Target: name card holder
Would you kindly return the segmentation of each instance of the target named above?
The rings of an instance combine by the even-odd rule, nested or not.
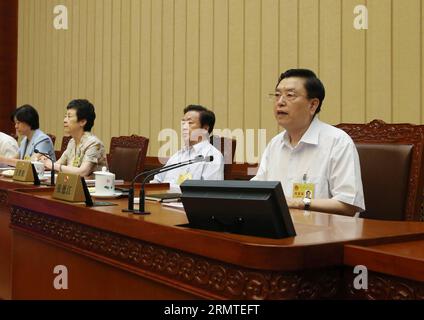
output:
[[[72,202],[82,202],[86,201],[86,197],[84,191],[82,183],[81,178],[78,174],[71,174],[59,172],[58,174],[55,189],[52,197],[56,199]]]
[[[93,202],[84,178],[76,174],[59,173],[57,179],[55,189],[52,197],[56,199],[72,202],[85,202],[87,207],[100,206],[111,206],[118,205],[114,203],[99,201]]]
[[[34,166],[30,161],[21,160],[17,162],[17,163],[14,171],[13,180],[23,182],[33,182],[35,186],[36,185],[40,185],[40,181],[38,177],[38,175]]]

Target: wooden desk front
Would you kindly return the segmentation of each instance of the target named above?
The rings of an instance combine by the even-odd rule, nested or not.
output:
[[[37,188],[33,184],[27,183],[16,182],[9,178],[1,177],[0,180],[0,299],[11,299],[11,247],[12,243],[11,238],[11,229],[9,228],[10,220],[10,208],[8,204],[8,194],[9,190],[19,188]]]
[[[391,222],[368,220],[297,210],[291,211],[297,233],[296,237],[278,240],[189,229],[178,226],[188,222],[183,211],[168,209],[156,203],[147,203],[147,209],[152,214],[143,216],[122,213],[121,209],[126,207],[127,199],[116,200],[117,206],[88,208],[81,204],[71,204],[51,199],[51,191],[44,190],[10,191],[9,200],[12,206],[13,250],[13,299],[186,299],[201,298],[224,299],[260,299],[333,298],[345,297],[343,256],[345,243],[362,246],[382,244],[395,241],[410,241],[424,238],[424,224],[417,222]],[[53,271],[56,265],[65,265],[68,271],[69,286],[67,290],[56,290],[52,284],[56,275]]]

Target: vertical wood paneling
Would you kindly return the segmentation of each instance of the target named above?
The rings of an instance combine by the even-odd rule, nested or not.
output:
[[[279,26],[279,66],[278,75],[288,69],[294,68],[298,67],[298,0],[280,0],[279,20],[278,18]],[[276,76],[274,83],[279,79]]]
[[[40,58],[42,54],[43,50],[35,50],[33,53],[34,57],[33,58],[33,98],[34,104],[39,108],[41,112],[45,112],[44,106],[40,104],[40,85],[41,81],[38,81],[38,76],[42,76],[40,72]],[[44,3],[45,2],[41,1],[33,6],[33,17],[32,26],[34,34],[33,36],[34,40],[34,45],[39,45],[41,41],[41,34],[40,30],[42,22],[41,16],[43,8]],[[55,65],[53,61],[53,70]]]
[[[235,0],[229,2],[229,34],[228,79],[228,127],[233,129],[244,128],[244,89],[243,85],[244,77],[244,0]]]
[[[199,23],[200,35],[199,79],[199,103],[213,109],[213,79],[214,77],[213,70],[214,60],[213,62],[214,36],[213,31],[214,11],[213,0],[200,0],[200,19]]]
[[[129,130],[130,120],[130,75],[130,59],[131,41],[130,37],[131,27],[131,0],[123,0],[122,2],[120,30],[121,38],[120,73],[120,93],[119,110],[120,114],[119,119],[120,124],[119,129],[119,135],[126,135],[130,134]]]
[[[104,96],[104,89],[105,79],[104,75],[105,67],[103,58],[106,53],[104,46],[103,28],[104,24],[104,7],[102,3],[103,0],[95,0],[95,9],[94,52],[94,96],[93,100],[97,111],[96,114],[96,119],[95,123],[96,131],[103,140],[103,135],[104,119],[106,107],[106,100]]]
[[[269,128],[267,132],[267,136],[274,136],[277,132],[277,126],[273,111],[273,105],[269,100],[267,94],[273,91],[275,87],[275,80],[278,76],[279,58],[278,52],[279,48],[278,37],[278,1],[274,0],[264,0],[262,3],[262,37],[261,78],[261,91],[260,95],[261,99],[261,119],[260,128]],[[256,150],[254,154],[258,154]]]
[[[152,107],[151,94],[151,57],[152,47],[151,43],[152,29],[152,9],[151,0],[143,0],[141,10],[141,35],[140,33],[141,41],[141,63],[140,76],[141,80],[140,91],[140,111],[139,115],[140,127],[140,134],[150,138],[149,147],[150,152],[152,149],[152,143],[155,138],[150,135],[151,121],[151,114],[155,113]]]
[[[142,3],[138,0],[131,0],[131,23],[129,35],[130,37],[130,62],[129,93],[129,134],[138,134],[140,130],[139,127],[140,110],[143,114],[143,107],[140,103],[140,95],[141,87],[140,89],[141,73],[141,48],[140,46],[142,29],[141,28],[141,13]]]
[[[421,13],[419,0],[401,1],[397,0],[393,0],[393,120],[395,122],[418,122],[421,117],[420,84],[420,60],[421,50],[419,45],[420,41],[420,21]]]
[[[245,32],[244,36],[245,46],[244,54],[245,62],[244,80],[245,96],[245,105],[244,103],[245,112],[244,117],[245,129],[258,129],[260,126],[261,85],[259,80],[261,76],[261,5],[259,1],[247,1],[245,4]]]
[[[65,43],[64,58],[62,62],[64,66],[65,71],[61,78],[64,84],[65,96],[58,98],[63,102],[57,107],[60,108],[61,119],[60,128],[63,129],[63,116],[65,113],[65,108],[67,104],[72,98],[72,73],[72,55],[71,57],[72,49],[72,35],[73,25],[71,20],[72,16],[71,6],[72,6],[71,0],[67,0],[62,3],[68,8],[68,30],[61,32],[61,36],[65,38]],[[55,32],[59,32],[57,29]]]
[[[58,61],[57,56],[58,48],[56,34],[54,38],[53,46],[51,46],[51,37],[46,37],[45,33],[47,30],[47,12],[49,1],[47,0],[40,0],[36,21],[36,25],[38,36],[39,34],[37,43],[39,43],[42,49],[39,54],[36,64],[37,64],[36,74],[39,75],[37,80],[38,86],[37,95],[38,97],[36,101],[35,107],[45,114],[47,110],[46,103],[46,91],[48,84],[47,80],[48,76],[47,67],[47,51],[51,51],[54,56],[53,70],[57,73]],[[53,93],[53,97],[57,97],[57,82],[55,85],[55,90]],[[46,118],[44,116],[40,124],[40,125],[45,123]],[[49,123],[53,120],[49,116]]]
[[[67,63],[69,57],[68,52],[66,49],[68,42],[67,40],[70,32],[69,30],[62,32],[53,28],[53,18],[47,19],[46,34],[50,32],[55,33],[57,37],[56,49],[58,65],[57,72],[57,96],[51,96],[46,89],[46,106],[52,115],[50,117],[53,123],[49,126],[49,131],[56,136],[55,149],[61,149],[61,142],[63,135],[63,117],[68,95],[66,91],[66,83],[68,83],[69,77],[66,77],[67,73],[66,70],[69,63]],[[54,17],[53,11],[55,4],[53,1],[49,1],[47,11],[47,17]],[[49,99],[54,99],[54,103],[48,103]],[[66,6],[66,1],[62,3]],[[45,76],[48,78],[49,74]]]
[[[42,96],[38,102],[34,100],[33,105],[39,113],[40,117],[40,128],[50,133],[46,128],[52,128],[55,120],[56,110],[52,110],[48,113],[49,107],[47,106],[55,105],[58,99],[59,93],[58,89],[60,80],[62,80],[59,75],[59,66],[61,63],[59,60],[59,35],[52,26],[52,22],[48,23],[47,17],[53,17],[54,2],[50,0],[46,1],[40,1],[42,10],[40,14],[40,20],[39,25],[41,29],[40,31],[42,35],[40,46],[41,57],[45,57],[40,61],[41,65],[41,68],[37,82],[39,82],[41,86]],[[48,114],[50,116],[40,116]]]
[[[87,5],[89,1],[79,0],[78,4],[79,6],[78,14],[79,18],[79,32],[77,40],[79,44],[78,53],[78,82],[77,90],[78,94],[78,98],[84,99],[87,98],[87,80],[86,76],[87,70]]]
[[[193,102],[186,99],[186,33],[186,23],[187,19],[186,15],[187,9],[187,4],[185,0],[181,0],[175,4],[174,11],[174,52],[173,83],[173,121],[169,127],[178,130],[183,110],[186,104],[192,104]],[[171,102],[170,106],[172,106]]]
[[[392,59],[392,45],[391,41],[392,37],[391,28],[391,0],[382,0],[380,1],[368,1],[367,8],[368,6],[370,20],[369,23],[369,29],[367,33],[367,64],[366,75],[367,79],[366,98],[366,121],[370,121],[374,119],[381,119],[391,123],[392,106],[391,91],[392,67],[391,63]]]
[[[424,34],[423,30],[424,24],[423,25],[424,15],[424,5],[423,0],[421,0],[421,17],[420,21],[421,41],[420,43],[421,57],[420,63],[421,67],[421,115],[420,124],[424,123],[424,72]]]
[[[108,147],[111,135],[111,131],[110,116],[112,108],[116,111],[116,106],[113,106],[111,98],[112,96],[112,90],[114,91],[117,89],[112,87],[112,66],[113,62],[112,55],[112,49],[115,45],[112,41],[112,4],[113,0],[104,0],[103,5],[104,9],[103,13],[104,17],[103,24],[103,70],[102,68],[103,76],[103,87],[102,110],[102,126],[101,131],[102,133],[100,138],[104,141],[105,145]]]
[[[315,0],[299,0],[298,18],[299,32],[299,47],[298,51],[299,57],[299,67],[315,70],[318,74],[319,70],[319,60],[318,56],[319,50],[319,25],[318,21],[319,15],[319,1]]]
[[[228,56],[228,2],[225,0],[214,0],[214,35],[213,58],[214,64],[213,73],[214,77],[213,82],[213,101],[210,107],[213,109],[216,116],[216,126],[224,128],[228,127]]]
[[[26,10],[20,9],[18,12],[18,40],[17,71],[18,75],[17,80],[17,86],[18,90],[17,95],[17,100],[16,102],[18,106],[23,104],[22,97],[23,99],[21,92],[25,90],[28,85],[28,81],[25,81],[23,74],[25,74],[27,70],[27,66],[26,62],[27,54],[25,54],[25,41],[26,29],[25,29],[27,21]],[[21,6],[25,4],[25,8],[27,7],[23,0],[22,1]]]
[[[159,149],[158,134],[161,128],[162,108],[162,68],[163,64],[162,57],[162,46],[163,42],[162,31],[162,15],[163,11],[162,0],[152,0],[151,7],[152,5],[151,20],[152,25],[151,28],[151,77],[150,81],[151,85],[150,124],[150,132],[149,136],[150,138],[151,154],[156,155]]]
[[[120,125],[121,109],[120,101],[121,95],[120,85],[123,80],[121,77],[121,47],[122,43],[121,24],[121,0],[113,0],[112,3],[112,57],[111,80],[111,106],[109,123],[110,127],[110,135],[104,142],[109,145],[110,137],[119,136],[120,128],[119,130]],[[125,117],[127,115],[121,114]]]
[[[320,118],[335,125],[339,122],[363,122],[378,118],[391,122],[424,122],[424,102],[422,96],[424,83],[422,18],[424,14],[422,0],[401,1],[397,0],[234,0],[64,0],[59,2],[68,8],[69,30],[54,30],[53,25],[55,0],[19,0],[18,104],[31,103],[39,109],[42,129],[58,137],[57,149],[63,134],[63,114],[68,101],[77,98],[88,98],[95,104],[97,115],[94,131],[109,148],[111,136],[135,133],[150,137],[149,155],[157,155],[160,145],[157,138],[159,131],[165,128],[179,129],[182,110],[188,103],[199,103],[213,109],[217,117],[216,129],[267,129],[268,142],[277,131],[271,105],[265,94],[273,90],[278,75],[289,68],[304,67],[313,69],[321,78],[326,88],[326,97]],[[363,3],[369,8],[369,30],[357,30],[353,28],[354,6]],[[248,161],[247,154],[239,155],[237,161]]]
[[[72,1],[68,9],[70,12],[70,23],[72,24],[71,31],[72,36],[71,55],[70,57],[71,61],[71,93],[72,99],[79,98],[80,96],[78,91],[79,85],[79,48],[80,44],[79,37],[80,33],[79,32],[80,26],[79,19],[80,21],[79,7],[80,5],[79,0],[75,1]]]
[[[342,88],[341,92],[342,96],[342,111],[341,122],[358,122],[360,123],[365,121],[366,95],[365,89],[366,87],[366,81],[365,72],[366,68],[365,41],[366,30],[356,30],[353,26],[353,22],[354,16],[353,11],[356,5],[360,4],[364,4],[364,1],[352,0],[343,0],[342,5]]]
[[[50,71],[50,85],[52,89],[50,98],[53,105],[57,107],[52,110],[46,106],[46,111],[44,114],[48,115],[48,125],[45,132],[55,134],[57,132],[63,133],[63,116],[58,122],[59,115],[63,115],[66,104],[63,104],[63,95],[61,95],[60,88],[63,82],[63,77],[60,71],[61,66],[63,65],[60,57],[61,45],[61,40],[65,35],[65,33],[55,29],[50,23],[47,33],[53,35],[50,38],[50,46],[46,46],[47,50],[51,50],[53,66]],[[48,17],[52,16],[54,6],[58,3],[49,0],[48,13]]]
[[[86,62],[86,96],[89,100],[93,102],[96,108],[101,112],[101,106],[95,98],[95,49],[96,38],[95,37],[95,24],[97,18],[95,8],[96,4],[96,0],[87,1],[87,31]]]
[[[35,77],[34,72],[34,54],[33,50],[34,46],[34,39],[35,35],[34,28],[35,4],[33,1],[28,0],[27,4],[28,6],[28,24],[26,29],[28,40],[27,45],[28,59],[28,76],[27,81],[31,82],[28,88],[27,95],[27,99],[28,103],[34,103],[34,96],[33,92],[34,88],[34,81]]]
[[[174,104],[173,99],[175,95],[174,88],[174,80],[173,76],[174,70],[174,57],[175,53],[174,36],[174,0],[163,0],[162,17],[162,66],[161,89],[160,93],[162,97],[161,102],[162,106],[161,111],[161,123],[158,132],[162,128],[173,128]]]
[[[332,124],[336,124],[341,122],[341,38],[341,2],[332,0],[320,0],[320,15],[319,19],[320,23],[319,61],[319,76],[324,84],[326,91],[326,96],[319,115],[321,120],[328,122]],[[336,20],[334,17],[340,17]]]
[[[187,3],[186,43],[187,52],[186,53],[186,96],[187,104],[191,103],[195,104],[199,104],[199,49],[200,51],[199,43],[200,39],[199,38],[200,32],[199,28],[200,22],[200,5],[199,1],[188,0]]]

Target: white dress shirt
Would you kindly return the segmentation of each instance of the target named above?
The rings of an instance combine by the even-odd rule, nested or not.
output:
[[[284,193],[288,197],[292,197],[294,183],[313,183],[315,187],[314,199],[334,199],[358,207],[361,211],[365,210],[359,158],[355,145],[347,133],[326,123],[321,122],[318,118],[314,118],[308,129],[295,147],[291,146],[287,132],[283,131],[272,139],[265,149],[257,174],[252,180],[275,181],[281,181]]]
[[[171,184],[171,188],[175,188],[178,189],[178,181],[181,174],[190,174],[193,180],[224,180],[224,161],[222,153],[217,149],[207,140],[205,140],[190,147],[186,147],[180,150],[176,153],[167,161],[166,166],[189,160],[201,155],[205,157],[208,156],[213,156],[213,162],[200,162],[185,166],[158,174],[154,176],[153,183],[158,183],[167,182]]]
[[[6,158],[14,158],[18,156],[19,154],[19,149],[17,141],[12,137],[2,132],[0,132],[0,156],[2,156]]]

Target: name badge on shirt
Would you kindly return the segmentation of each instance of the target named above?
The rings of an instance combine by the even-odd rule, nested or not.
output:
[[[81,160],[79,156],[76,156],[73,161],[72,164],[72,166],[77,167],[81,166],[80,165],[80,160]]]
[[[191,180],[192,178],[192,174],[188,172],[187,173],[183,173],[179,175],[177,182],[177,185],[181,185],[185,180]]]
[[[315,193],[315,185],[312,183],[293,183],[293,193],[292,197],[295,198],[307,198],[314,199]]]

